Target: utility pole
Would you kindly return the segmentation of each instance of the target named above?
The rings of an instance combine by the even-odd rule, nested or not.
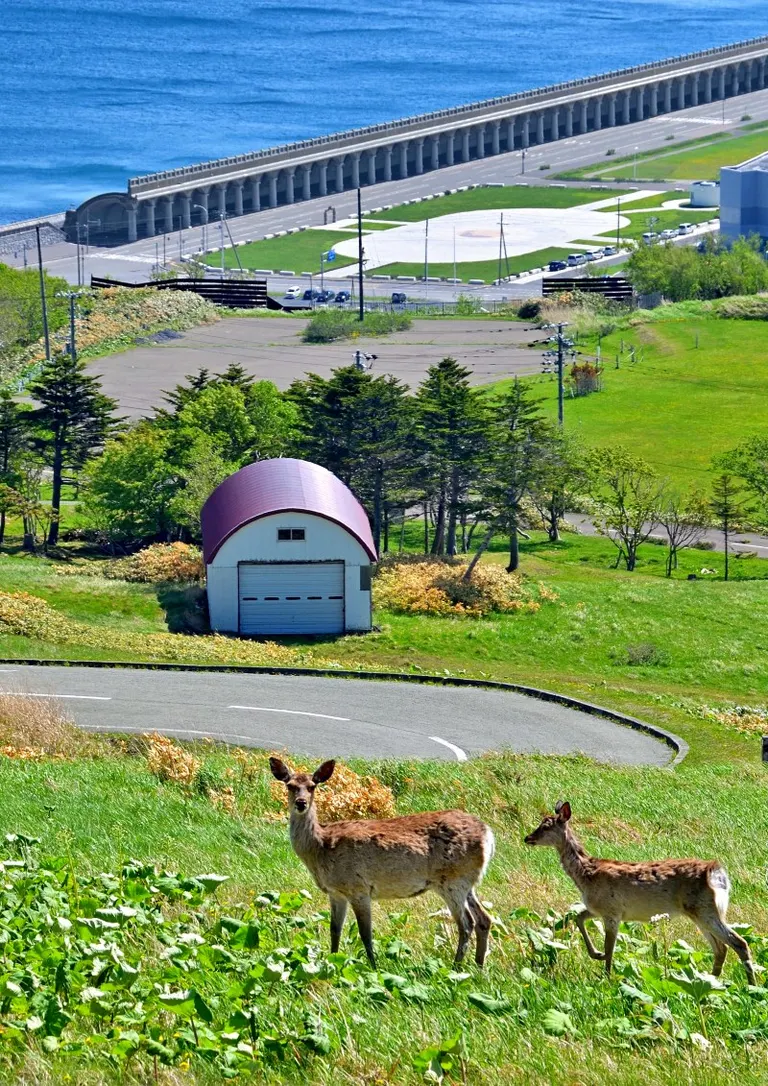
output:
[[[39,276],[41,299],[43,328],[44,334],[46,360],[50,360],[51,356],[46,294],[45,289],[45,281],[42,257],[42,251],[40,231],[40,225],[35,225]]]
[[[617,251],[620,247],[620,243],[621,209],[621,198],[620,195],[617,199],[617,224],[616,243]]]
[[[566,337],[563,330],[567,326],[567,322],[559,322],[558,324],[548,326],[556,329],[556,334],[548,338],[549,342],[555,345],[554,349],[548,350],[544,355],[544,372],[551,372],[550,366],[553,361],[557,369],[558,389],[558,426],[562,429],[564,425],[564,372],[565,356],[567,352],[573,357],[574,353],[571,349],[574,342]]]
[[[225,277],[225,259],[224,236],[224,223],[225,213],[221,211],[219,224],[220,228],[220,273],[222,281]]]
[[[427,299],[429,287],[428,286],[429,264],[428,247],[429,233],[429,217],[425,221],[425,238],[424,261],[424,272],[425,294],[425,299]]]
[[[68,298],[69,304],[70,331],[69,342],[69,352],[73,361],[77,359],[75,332],[75,300],[87,292],[84,290],[66,291],[57,292],[56,297]]]
[[[359,294],[359,318],[360,322],[364,322],[364,288],[363,259],[364,253],[363,246],[361,190],[358,186],[357,191],[358,242],[358,251],[359,265],[358,272]]]

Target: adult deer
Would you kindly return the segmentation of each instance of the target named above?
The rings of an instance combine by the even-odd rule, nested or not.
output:
[[[314,802],[315,787],[331,779],[336,764],[333,760],[324,762],[312,775],[292,771],[279,758],[270,757],[271,773],[287,787],[291,845],[312,875],[319,888],[328,894],[331,908],[331,952],[337,952],[348,905],[354,910],[360,936],[371,964],[375,968],[371,912],[371,900],[409,898],[431,889],[444,899],[460,931],[455,961],[462,961],[472,933],[476,929],[476,963],[482,967],[486,955],[491,919],[474,893],[494,853],[494,837],[491,829],[475,816],[459,810],[428,812],[384,820],[342,821],[321,826]]]
[[[584,906],[575,918],[590,957],[605,962],[606,973],[610,974],[613,954],[620,921],[647,921],[657,915],[684,915],[690,918],[707,938],[714,952],[713,975],[720,975],[729,946],[744,964],[749,983],[755,984],[754,972],[747,942],[725,923],[731,885],[727,873],[719,862],[694,859],[631,863],[591,857],[570,828],[571,808],[567,801],[556,804],[555,815],[546,816],[536,830],[525,837],[525,844],[551,846],[557,850],[563,868],[579,889]],[[604,953],[597,951],[586,928],[586,920],[597,917],[602,919],[605,931]]]

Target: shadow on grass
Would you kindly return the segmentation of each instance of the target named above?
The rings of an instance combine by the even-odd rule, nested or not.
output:
[[[205,588],[195,584],[183,585],[168,583],[159,585],[157,589],[157,599],[164,612],[166,622],[169,632],[190,635],[206,634],[211,633]]]

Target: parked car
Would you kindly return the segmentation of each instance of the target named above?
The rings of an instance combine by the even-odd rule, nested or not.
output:
[[[404,305],[407,301],[407,297],[405,293],[401,292],[393,292],[391,295],[391,305]]]
[[[574,267],[582,265],[587,262],[586,257],[583,253],[577,253],[573,254],[570,254],[567,259],[567,267]]]
[[[610,245],[606,246],[602,249],[603,256],[608,257],[613,256],[618,254],[618,249],[614,246]]]
[[[317,300],[320,303],[326,303],[334,301],[336,298],[336,294],[333,290],[325,289],[318,293]]]
[[[680,235],[686,235],[692,233],[694,230],[694,224],[689,222],[684,222],[679,225],[677,232]]]
[[[345,304],[349,302],[351,298],[350,292],[346,290],[341,290],[336,293],[335,300],[336,304]]]
[[[588,261],[594,261],[602,258],[604,254],[602,247],[601,249],[591,250],[586,251],[585,256]]]
[[[666,241],[672,239],[678,235],[678,231],[671,229],[663,229],[659,235],[660,240]]]
[[[320,292],[315,290],[310,289],[306,289],[301,297],[305,301],[318,301],[320,296]]]
[[[562,260],[554,260],[549,262],[548,269],[551,272],[559,271],[563,270],[567,268],[567,263]]]
[[[288,300],[297,299],[301,298],[301,288],[297,287],[290,287],[285,290],[284,299]]]
[[[647,232],[642,234],[642,239],[643,243],[647,244],[651,244],[655,243],[658,239],[658,235],[654,232]]]

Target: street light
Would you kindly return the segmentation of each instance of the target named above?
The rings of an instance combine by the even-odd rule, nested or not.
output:
[[[201,243],[203,252],[207,252],[207,226],[208,208],[203,206],[204,205],[193,204],[191,208],[200,210],[205,213],[206,219],[201,222],[202,234]]]
[[[521,151],[521,174],[524,175],[525,173],[525,165],[526,149],[524,146]]]
[[[637,180],[637,156],[639,148],[636,145],[634,149],[633,172],[633,180]]]

